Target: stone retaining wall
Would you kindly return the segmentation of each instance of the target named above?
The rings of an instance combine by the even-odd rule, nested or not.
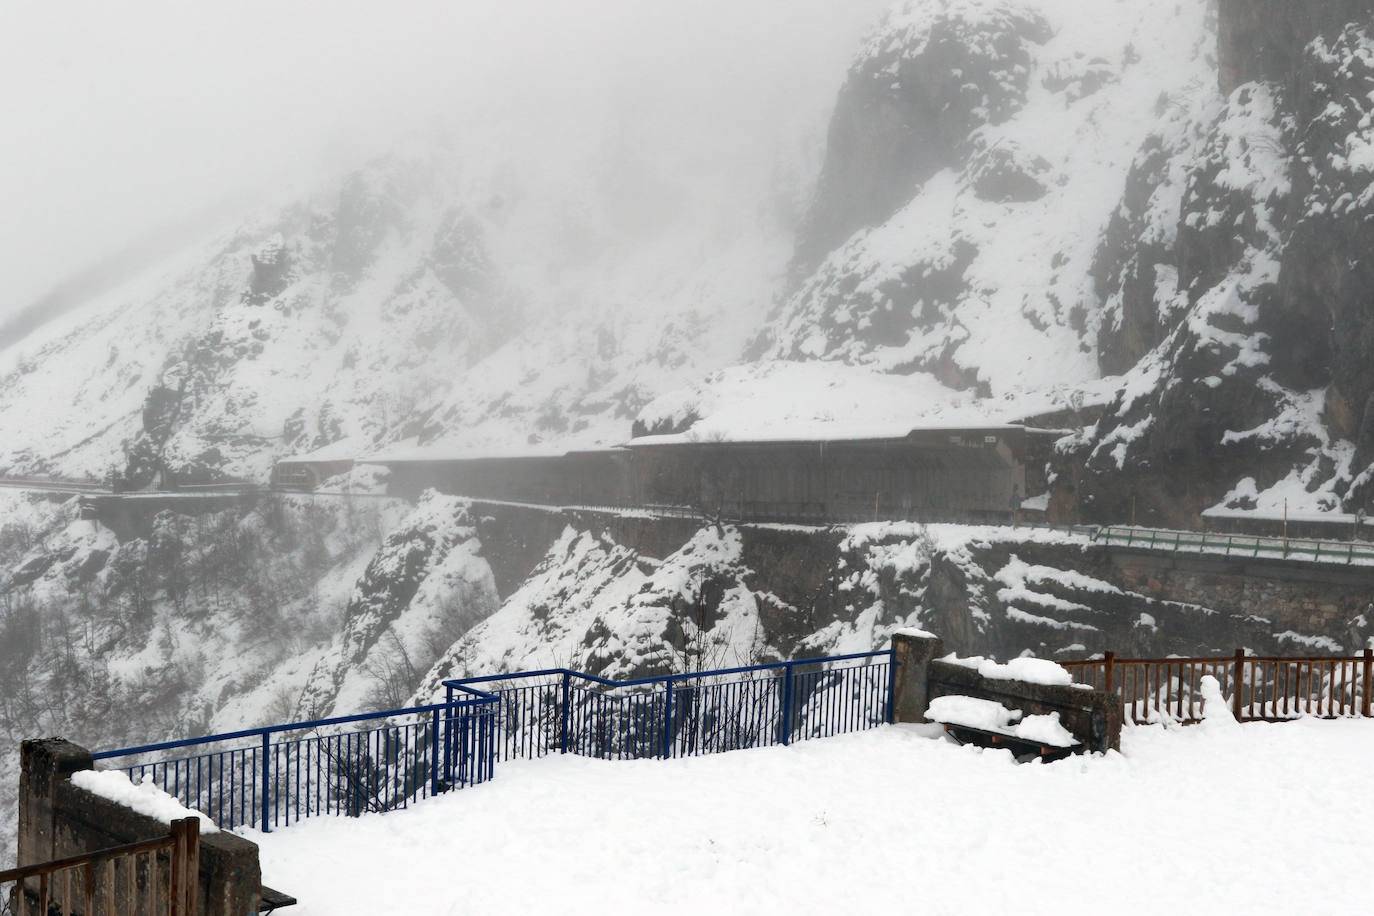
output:
[[[59,738],[22,741],[19,809],[18,864],[23,865],[46,862],[168,835],[169,825],[75,786],[69,781],[72,773],[96,768],[90,751]],[[241,916],[257,912],[262,884],[257,844],[223,831],[201,835],[199,850],[199,916]]]

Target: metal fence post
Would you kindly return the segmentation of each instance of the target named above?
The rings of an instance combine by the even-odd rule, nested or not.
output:
[[[793,664],[789,661],[784,668],[784,687],[782,707],[780,721],[780,740],[783,745],[790,745],[790,735],[792,728],[793,682]]]
[[[1243,649],[1236,649],[1234,657],[1234,670],[1233,715],[1238,722],[1242,720],[1242,700],[1245,654]]]
[[[1371,716],[1371,701],[1374,697],[1374,682],[1371,677],[1374,673],[1374,648],[1365,648],[1363,654],[1363,667],[1362,716],[1367,718]]]
[[[262,761],[261,765],[262,779],[261,814],[261,828],[263,832],[272,832],[268,822],[270,785],[271,779],[270,738],[270,732],[264,731],[262,735]]]
[[[444,716],[444,759],[443,770],[445,782],[451,786],[455,785],[453,768],[454,740],[453,730],[455,717],[454,696],[454,689],[450,686],[446,686],[446,707],[443,712]]]
[[[430,764],[431,794],[437,796],[440,792],[438,759],[440,748],[439,732],[441,725],[441,710],[437,709],[432,712],[430,743]]]
[[[570,673],[565,670],[562,676],[561,699],[560,753],[567,753],[568,747],[570,715]]]
[[[496,732],[495,727],[496,721],[494,707],[484,705],[481,709],[483,713],[483,718],[488,739],[486,757],[487,779],[494,777],[494,767],[496,756]]]
[[[667,759],[672,756],[673,705],[674,696],[673,691],[673,680],[670,676],[664,685],[665,695],[662,746],[662,758]]]
[[[887,700],[885,714],[885,720],[887,724],[895,724],[895,688],[898,663],[895,650],[891,648],[888,652],[888,660],[889,668]]]

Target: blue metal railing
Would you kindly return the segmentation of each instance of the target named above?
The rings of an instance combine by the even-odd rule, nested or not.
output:
[[[197,808],[225,829],[246,825],[268,830],[321,814],[358,814],[407,807],[409,803],[452,788],[475,784],[490,778],[493,711],[488,701],[461,701],[287,724],[95,753],[96,760],[151,756],[185,748],[208,748],[194,755],[118,763],[134,781],[150,780],[189,807]],[[341,726],[382,721],[376,726],[342,730]]]
[[[443,681],[450,702],[460,692],[494,702],[497,759],[535,758],[560,752],[611,759],[669,758],[780,744],[860,730],[891,721],[893,663],[891,650],[620,681],[616,681],[562,668]]]
[[[895,668],[892,650],[620,681],[560,668],[444,681],[447,697],[444,703],[287,724],[95,753],[96,760],[112,760],[135,781],[150,780],[186,805],[203,812],[224,829],[247,825],[269,831],[313,816],[394,810],[450,789],[478,784],[491,778],[497,761],[566,753],[609,759],[670,758],[781,744],[865,729],[891,721]],[[168,752],[198,748],[191,756],[170,756]]]

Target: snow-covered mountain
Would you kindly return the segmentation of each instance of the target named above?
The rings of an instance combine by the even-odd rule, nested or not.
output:
[[[746,219],[729,238],[711,244],[707,230],[675,225],[633,247],[617,237],[578,257],[556,250],[535,258],[510,249],[522,238],[539,245],[560,231],[569,245],[595,245],[575,213],[545,220],[543,237],[529,238],[530,220],[497,197],[469,207],[442,148],[373,162],[334,188],[242,225],[226,239],[218,239],[46,326],[5,352],[0,397],[0,464],[9,470],[104,477],[115,464],[134,484],[146,484],[160,463],[190,478],[244,477],[263,481],[274,458],[331,447],[345,455],[365,454],[398,440],[432,441],[449,435],[468,443],[524,444],[551,437],[566,442],[622,439],[640,404],[700,366],[722,362],[741,325],[765,305],[769,280],[787,256],[775,221]],[[679,247],[693,248],[696,261],[681,264]],[[607,265],[626,253],[626,275]]]
[[[896,4],[862,42],[836,96],[821,163],[794,151],[753,167],[747,193],[699,200],[655,192],[672,183],[656,172],[624,176],[648,189],[650,204],[629,214],[600,175],[560,191],[473,166],[473,147],[426,140],[357,171],[44,326],[0,356],[0,468],[148,480],[159,463],[190,476],[263,478],[273,458],[326,448],[343,456],[434,443],[453,450],[618,443],[637,430],[673,430],[767,400],[807,362],[810,389],[859,391],[844,419],[877,427],[975,417],[1009,420],[1097,403],[1106,413],[1062,445],[1052,511],[1060,517],[1120,518],[1133,496],[1149,519],[1195,525],[1203,509],[1357,511],[1368,499],[1370,376],[1361,231],[1369,183],[1367,3],[1302,4],[1274,18],[1262,2],[1187,0],[1162,7],[1139,0],[913,0]],[[845,431],[830,409],[797,418],[816,434]]]

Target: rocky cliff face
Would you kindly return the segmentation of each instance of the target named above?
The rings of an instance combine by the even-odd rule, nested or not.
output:
[[[650,399],[738,356],[748,326],[754,326],[787,255],[786,212],[748,205],[724,215],[662,213],[652,226],[625,227],[631,215],[605,212],[596,174],[559,200],[528,199],[517,179],[469,176],[455,150],[440,145],[403,148],[280,208],[248,218],[236,230],[153,268],[0,351],[0,473],[41,473],[108,478],[113,471],[132,487],[147,486],[165,468],[184,483],[233,478],[265,481],[274,459],[328,448],[345,457],[374,453],[399,442],[509,451],[547,441],[568,447],[622,442],[637,411]],[[758,187],[760,200],[787,191]]]
[[[1073,4],[943,1],[897,4],[863,46],[838,96],[820,183],[796,247],[792,281],[756,342],[754,352],[776,358],[841,362],[904,374],[927,373],[953,388],[1002,399],[1029,390],[1078,384],[1097,376],[1096,347],[1103,309],[1090,281],[1099,231],[1107,224],[1135,150],[1176,106],[1193,107],[1210,95],[1212,45],[1203,1],[1164,8],[1123,6],[1107,18],[1087,14]]]
[[[1053,517],[1198,527],[1205,509],[1265,514],[1359,512],[1371,506],[1371,330],[1363,305],[1374,289],[1362,256],[1369,189],[1368,44],[1374,9],[1368,2],[1280,3],[1252,0],[1124,9],[1111,26],[1078,18],[1074,3],[948,2],[897,4],[862,48],[837,99],[821,180],[796,248],[792,279],[752,351],[774,359],[822,361],[933,378],[996,404],[1063,385],[1067,406],[1100,398],[1103,418],[1062,443],[1054,467]]]
[[[1233,509],[1281,509],[1285,499],[1305,508],[1355,511],[1367,508],[1368,432],[1365,421],[1372,391],[1367,362],[1372,333],[1364,304],[1374,286],[1362,259],[1371,174],[1363,162],[1367,142],[1370,43],[1365,28],[1328,9],[1322,17],[1291,15],[1281,21],[1328,30],[1313,34],[1267,32],[1264,57],[1245,73],[1263,78],[1238,85],[1218,109],[1202,111],[1147,140],[1133,167],[1126,194],[1098,254],[1097,282],[1109,299],[1100,355],[1104,371],[1126,370],[1126,384],[1095,429],[1065,449],[1060,494],[1089,517],[1120,519],[1131,496],[1150,509],[1146,519],[1174,525],[1197,525],[1199,511],[1215,505]],[[1256,28],[1258,4],[1228,4],[1222,15],[1242,17],[1238,28]]]
[[[1317,36],[1339,34],[1347,24],[1366,22],[1374,7],[1368,0],[1324,0],[1320,2],[1290,3],[1279,0],[1218,0],[1218,65],[1220,90],[1227,95],[1243,83],[1254,81],[1294,82],[1300,70],[1306,44]]]
[[[894,12],[860,52],[840,93],[829,129],[825,165],[812,206],[798,242],[794,271],[808,270],[857,230],[883,223],[906,204],[933,173],[959,163],[978,127],[1004,122],[1025,104],[1031,65],[1030,45],[1043,44],[1051,35],[1049,24],[1035,10],[1011,5],[952,6],[937,4],[909,4]],[[1033,177],[1015,171],[1003,156],[999,167],[983,162],[985,191],[992,200],[1009,196],[1038,196]],[[1003,176],[1000,188],[992,173]]]

